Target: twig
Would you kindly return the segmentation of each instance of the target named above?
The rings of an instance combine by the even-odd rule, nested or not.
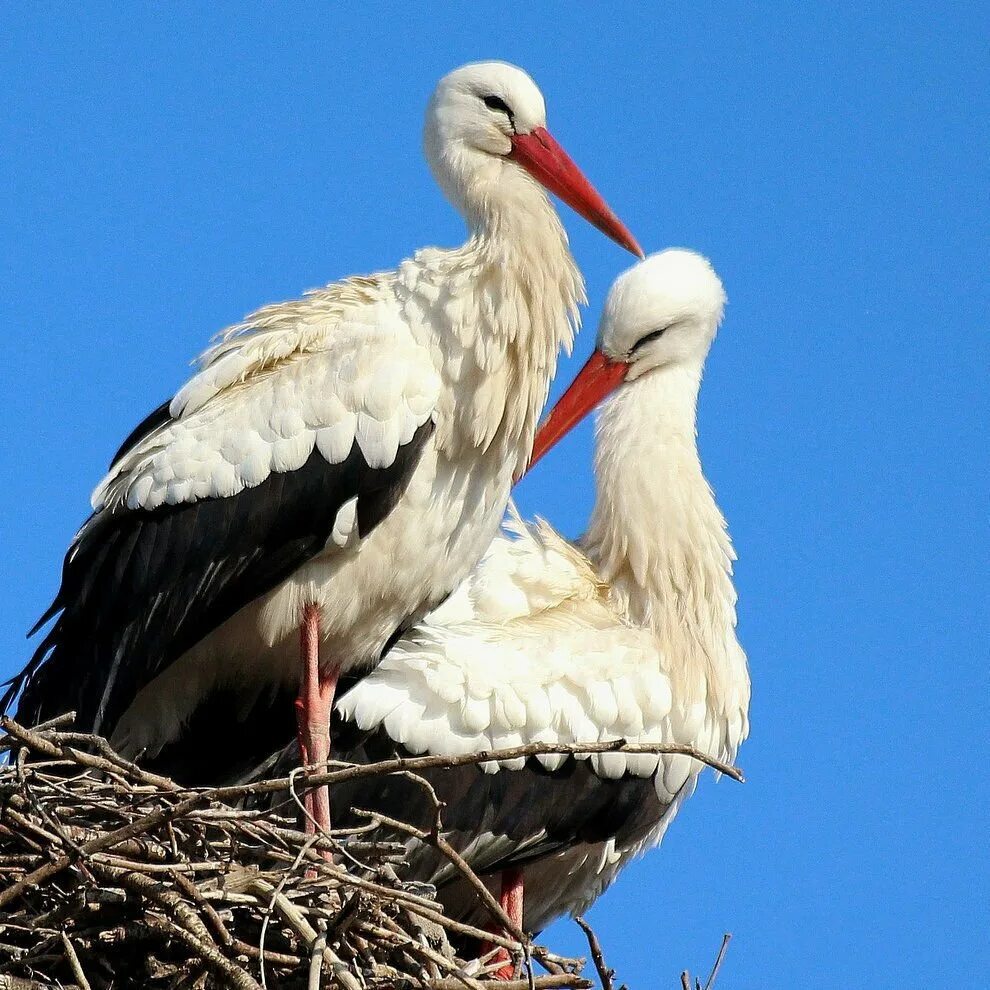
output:
[[[527,941],[525,934],[518,928],[491,893],[466,862],[446,840],[440,835],[425,831],[377,812],[369,812],[353,808],[355,814],[368,817],[390,828],[403,832],[424,842],[435,845],[453,864],[462,874],[495,920],[521,944]]]
[[[308,787],[337,784],[348,781],[404,771],[416,771],[434,768],[448,768],[492,762],[502,762],[542,755],[564,755],[583,756],[614,753],[634,755],[685,755],[739,782],[746,781],[743,772],[737,767],[704,753],[690,745],[651,743],[628,743],[622,738],[613,741],[575,744],[553,743],[534,743],[501,749],[449,756],[424,756],[392,759],[369,764],[347,765],[341,769],[307,775],[306,783]],[[211,793],[217,801],[238,801],[246,797],[288,791],[290,787],[290,777],[285,777],[214,789]],[[335,761],[329,761],[328,766],[333,766]]]
[[[614,986],[613,980],[615,975],[614,971],[606,966],[603,952],[598,937],[583,917],[575,917],[575,922],[583,931],[587,938],[593,961],[601,982],[602,990],[613,990]]]
[[[91,990],[91,986],[84,972],[77,954],[64,930],[60,935],[67,959],[74,976],[82,990]]]
[[[362,926],[367,932],[380,939],[397,939],[402,946],[415,954],[419,955],[453,973],[453,978],[459,983],[461,990],[466,987],[470,990],[481,990],[481,982],[458,971],[452,961],[445,958],[428,947],[421,944],[415,939],[400,931],[389,931],[377,925],[366,924]]]
[[[328,959],[334,977],[344,988],[344,990],[362,990],[361,984],[349,970],[346,965],[328,945],[324,950],[323,957],[325,963]]]
[[[260,985],[241,967],[227,959],[216,949],[201,941],[180,925],[176,924],[166,917],[149,912],[146,917],[149,926],[161,929],[193,948],[209,969],[224,978],[238,990],[261,990]]]
[[[160,825],[172,818],[181,816],[207,799],[208,795],[200,791],[171,808],[160,809],[122,828],[89,841],[80,847],[80,851],[85,854],[101,851],[129,838],[133,837]],[[53,862],[39,868],[15,884],[0,892],[0,907],[4,907],[29,888],[48,880],[69,866],[73,861],[74,857],[63,855]]]
[[[63,985],[56,987],[49,983],[14,976],[0,975],[0,990],[80,990],[74,985]]]
[[[732,937],[732,933],[725,933],[712,970],[706,983],[704,990],[712,990],[726,954],[729,943]]]
[[[308,990],[320,990],[323,964],[323,957],[327,940],[326,929],[324,925],[313,942],[308,975]]]
[[[259,939],[259,963],[262,987],[267,987],[265,964],[265,942],[272,911],[275,907],[282,890],[293,872],[297,869],[307,850],[308,846],[304,844],[300,850],[289,871],[285,874],[277,887],[272,887],[260,880],[254,880],[253,884],[256,888],[260,887],[263,893],[267,894],[270,887],[271,898],[263,919]],[[315,834],[311,840],[316,841]]]

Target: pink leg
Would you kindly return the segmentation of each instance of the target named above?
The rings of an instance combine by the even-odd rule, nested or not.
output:
[[[339,667],[333,667],[328,673],[321,675],[319,659],[319,610],[316,605],[308,604],[303,609],[300,640],[302,665],[299,696],[296,701],[298,736],[301,758],[304,765],[324,764],[330,757],[329,725],[332,706],[339,673]],[[317,828],[324,831],[330,830],[330,808],[328,787],[323,785],[307,791],[303,801],[307,814],[304,825],[306,833],[313,834]],[[329,851],[324,851],[324,857],[330,859]]]
[[[501,878],[500,905],[515,925],[522,931],[523,922],[524,872],[522,868],[512,868],[502,871]],[[506,963],[492,973],[493,978],[499,980],[510,980],[514,977],[515,967],[506,949],[500,948],[494,959]],[[494,947],[489,943],[482,943],[482,956]]]

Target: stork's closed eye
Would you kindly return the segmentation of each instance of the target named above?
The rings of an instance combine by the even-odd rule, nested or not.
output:
[[[510,107],[506,104],[504,100],[497,96],[493,95],[483,96],[483,101],[488,108],[494,111],[504,113],[512,121],[514,114]]]
[[[633,346],[630,352],[630,356],[634,355],[640,349],[647,344],[658,339],[670,328],[672,324],[652,331],[639,339]]]

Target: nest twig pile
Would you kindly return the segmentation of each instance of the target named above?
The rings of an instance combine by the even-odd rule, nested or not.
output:
[[[74,733],[60,719],[32,731],[4,718],[0,749],[9,754],[9,764],[0,770],[0,989],[37,990],[49,987],[102,988],[132,986],[155,988],[305,988],[336,985],[352,990],[407,987],[443,990],[488,984],[484,963],[458,958],[452,943],[487,934],[446,918],[429,887],[401,880],[402,845],[350,834],[344,850],[337,835],[315,837],[298,830],[295,817],[237,806],[245,788],[190,791],[122,759],[100,738]],[[531,978],[537,988],[589,987],[577,961],[557,960],[549,953],[526,945],[527,959],[541,959],[547,974]],[[519,952],[515,940],[488,933],[487,940]],[[334,852],[334,862],[324,859],[323,850]]]
[[[404,831],[437,844],[462,872],[492,914],[494,935],[446,917],[431,887],[402,878],[403,845],[381,838],[380,819],[345,834],[307,835],[297,827],[298,778],[213,790],[184,788],[120,758],[102,738],[73,732],[65,717],[31,730],[3,717],[0,751],[8,761],[0,770],[0,990],[107,990],[111,987],[183,988],[304,989],[337,986],[350,990],[454,990],[493,987],[509,990],[591,987],[581,961],[558,958],[514,928],[486,887],[441,837],[439,802],[434,832],[428,834],[388,819],[389,835]],[[413,774],[420,765],[437,765],[437,758],[423,758],[335,769],[309,781],[383,773]],[[290,808],[253,811],[243,799],[260,791],[291,793]],[[488,977],[505,962],[505,951],[517,960],[517,980],[495,982]],[[478,947],[482,938],[496,947],[486,958],[461,958],[456,947]],[[592,942],[594,961],[603,984],[610,986],[596,943]],[[480,762],[506,752],[451,760]],[[620,741],[596,749],[627,748]]]

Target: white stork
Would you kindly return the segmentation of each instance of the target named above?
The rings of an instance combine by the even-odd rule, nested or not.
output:
[[[337,679],[342,672],[368,670],[399,632],[445,598],[483,554],[503,516],[514,474],[526,464],[559,349],[571,343],[584,286],[547,189],[630,251],[642,255],[634,239],[547,131],[543,96],[527,74],[508,64],[489,62],[461,67],[440,81],[427,108],[424,138],[426,157],[439,184],[467,221],[471,237],[456,250],[423,249],[393,271],[343,280],[290,302],[265,307],[227,331],[200,359],[198,372],[128,437],[92,497],[93,514],[76,536],[65,559],[61,589],[42,621],[58,616],[32,659],[7,692],[5,708],[23,685],[19,717],[34,722],[73,709],[82,730],[106,733],[125,755],[151,758],[184,735],[190,756],[177,772],[194,783],[219,770],[205,740],[227,735],[255,698],[280,686],[299,691],[297,727],[305,763],[323,762],[329,754],[328,719]],[[187,722],[212,694],[229,692],[211,737],[190,735]],[[311,810],[322,826],[330,824],[324,788]]]
[[[696,444],[696,402],[705,358],[723,313],[724,288],[706,260],[686,250],[667,250],[639,264],[617,279],[605,305],[596,352],[537,434],[536,457],[605,395],[598,421],[596,452],[597,499],[587,534],[574,546],[544,524],[510,523],[511,535],[498,536],[477,568],[446,603],[399,641],[377,669],[340,698],[335,709],[340,758],[363,762],[399,755],[456,755],[540,742],[585,743],[610,740],[684,744],[729,762],[747,735],[750,684],[745,655],[736,638],[736,596],[731,579],[733,552],[724,520],[702,471]],[[692,793],[702,766],[687,756],[602,754],[578,760],[557,755],[425,774],[443,802],[448,837],[478,873],[487,875],[515,924],[535,933],[560,914],[584,912],[631,857],[657,844],[683,801]],[[415,783],[401,776],[342,784],[334,793],[335,807],[370,809],[430,828],[433,805]],[[436,883],[449,913],[474,924],[486,924],[485,911],[454,869],[432,847],[410,844],[410,875]],[[358,824],[348,811],[341,824]]]

